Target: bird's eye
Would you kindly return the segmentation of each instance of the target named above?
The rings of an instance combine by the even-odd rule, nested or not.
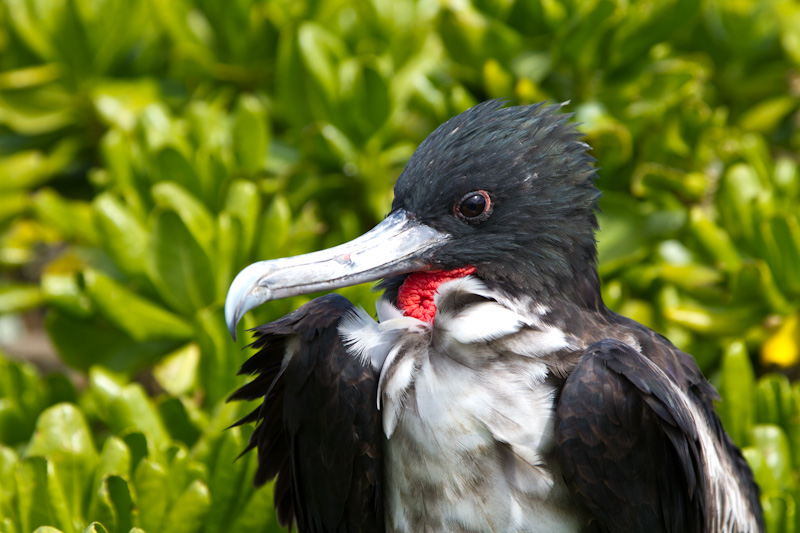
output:
[[[481,222],[487,219],[491,213],[492,209],[491,199],[488,193],[483,190],[469,192],[461,198],[456,204],[454,210],[457,217],[467,222],[474,223]]]

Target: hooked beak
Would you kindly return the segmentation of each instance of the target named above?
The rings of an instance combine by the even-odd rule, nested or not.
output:
[[[225,304],[225,317],[228,328],[235,341],[236,327],[242,316],[248,311],[268,301],[325,290],[330,290],[377,280],[388,276],[430,269],[430,254],[452,237],[411,219],[405,210],[397,210],[368,232],[351,241],[329,249],[293,257],[258,262],[244,268],[235,278],[229,289]]]

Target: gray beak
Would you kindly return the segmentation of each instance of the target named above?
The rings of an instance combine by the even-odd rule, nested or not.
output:
[[[235,329],[242,316],[248,311],[268,301],[325,290],[330,290],[376,280],[393,275],[430,269],[430,254],[449,240],[451,236],[411,219],[403,209],[391,214],[369,232],[349,242],[329,249],[298,256],[258,262],[244,268],[235,278],[229,289],[225,304],[225,319],[231,335],[236,338]]]

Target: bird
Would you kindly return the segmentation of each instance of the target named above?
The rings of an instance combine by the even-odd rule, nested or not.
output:
[[[266,301],[377,281],[376,319],[335,292],[316,298],[284,317],[254,329],[253,354],[240,369],[250,380],[229,399],[261,402],[236,424],[255,425],[245,452],[257,449],[256,486],[275,478],[274,497],[278,521],[302,532],[334,531],[743,532],[764,531],[759,489],[746,460],[723,428],[713,406],[719,396],[692,358],[658,333],[607,308],[601,296],[596,247],[598,201],[597,170],[588,145],[562,104],[515,106],[494,99],[475,106],[443,123],[419,145],[395,183],[391,212],[370,231],[345,244],[299,256],[252,263],[235,276],[225,301],[225,318],[233,338],[242,315]]]

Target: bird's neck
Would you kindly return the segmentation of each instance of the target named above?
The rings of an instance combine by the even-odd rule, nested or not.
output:
[[[398,306],[405,316],[413,317],[426,322],[433,323],[436,312],[436,307],[434,298],[438,288],[442,284],[474,273],[476,269],[472,265],[467,267],[450,270],[435,270],[410,274],[399,288],[397,295],[397,302]]]

